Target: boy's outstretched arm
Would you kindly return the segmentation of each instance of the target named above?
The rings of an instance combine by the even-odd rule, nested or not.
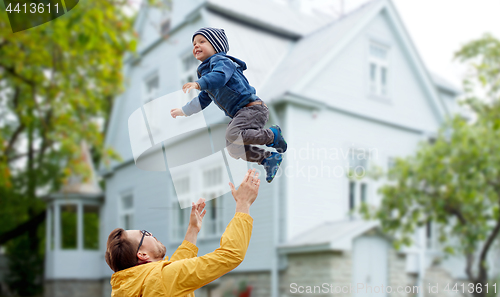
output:
[[[171,115],[174,119],[177,116],[189,116],[202,110],[208,106],[212,101],[206,92],[202,91],[198,96],[194,98],[189,102],[181,108],[175,108],[171,110]]]

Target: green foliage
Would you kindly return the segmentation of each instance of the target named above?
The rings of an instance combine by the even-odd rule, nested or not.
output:
[[[90,206],[84,206],[83,225],[83,249],[99,249],[99,224],[100,224],[98,208]]]
[[[499,233],[494,227],[500,223],[500,130],[500,52],[500,41],[487,34],[480,39],[470,42],[456,53],[456,58],[463,62],[470,62],[469,76],[464,80],[464,108],[471,109],[472,121],[460,116],[455,116],[444,123],[434,144],[421,143],[415,155],[396,160],[395,165],[389,173],[389,183],[380,189],[382,200],[380,208],[376,210],[365,207],[362,211],[365,217],[379,219],[384,230],[397,237],[396,246],[408,245],[412,243],[411,237],[416,228],[423,226],[429,221],[435,222],[440,227],[438,238],[445,252],[451,254],[459,253],[470,256],[475,252],[480,251],[486,253]],[[478,279],[484,279],[486,274],[480,274],[485,271],[484,258],[480,258],[473,262],[478,264]]]
[[[8,263],[10,274],[6,276],[6,281],[10,288],[10,291],[20,296],[41,296],[43,291],[42,283],[43,265],[43,244],[40,244],[38,249],[34,250],[26,248],[32,244],[33,236],[42,238],[45,229],[43,225],[41,225],[36,234],[25,233],[6,244],[6,250],[9,257],[9,263]]]
[[[106,163],[111,158],[119,158],[111,148],[104,147],[104,139],[114,98],[124,90],[122,72],[123,58],[126,52],[135,52],[137,33],[133,32],[133,18],[123,13],[123,8],[128,5],[127,1],[90,0],[81,2],[66,14],[52,21],[24,31],[12,33],[6,13],[0,15],[0,236],[30,220],[45,209],[45,204],[38,198],[42,195],[57,191],[72,173],[88,178],[89,174],[80,153],[80,145],[83,140],[92,148],[93,159],[96,165],[101,162]],[[25,291],[17,293],[24,295],[36,294],[38,289],[27,289],[40,284],[34,280],[42,274],[38,264],[43,262],[43,253],[38,253],[45,234],[35,233],[33,225],[29,230],[22,230],[19,237],[6,243],[9,259],[13,266],[11,284]],[[85,225],[94,230],[96,218],[90,215],[85,218]],[[94,239],[95,235],[86,235],[84,243]],[[76,242],[63,243],[74,247]],[[147,0],[156,4],[157,0]]]
[[[61,220],[61,249],[77,249],[77,212],[76,205],[65,205],[61,207],[61,214],[60,212]]]

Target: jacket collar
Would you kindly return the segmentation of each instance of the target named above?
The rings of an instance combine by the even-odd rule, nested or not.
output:
[[[214,57],[218,55],[221,55],[226,57],[237,63],[242,69],[242,70],[246,70],[247,68],[246,63],[239,59],[229,55],[223,52],[219,52],[209,57],[204,61],[201,63],[199,67],[202,67],[202,65],[207,64],[208,64],[210,60]]]
[[[223,52],[218,52],[220,53],[217,53],[209,57],[200,64],[200,66],[204,64],[209,63],[210,60],[217,55],[221,55],[225,56],[227,55]]]

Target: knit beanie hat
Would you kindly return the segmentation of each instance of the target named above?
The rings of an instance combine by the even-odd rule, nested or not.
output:
[[[229,46],[227,38],[223,29],[213,28],[209,27],[205,27],[200,29],[193,34],[192,41],[194,41],[194,37],[199,34],[205,37],[211,44],[214,48],[216,52],[217,53],[222,52],[227,53],[229,50]]]

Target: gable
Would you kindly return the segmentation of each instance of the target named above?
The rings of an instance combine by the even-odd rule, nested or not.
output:
[[[327,94],[333,90],[333,82],[323,81],[322,92],[312,90],[315,82],[321,78],[326,79],[330,73],[326,73],[325,68],[331,71],[335,63],[343,64],[341,60],[346,58],[345,53],[354,50],[364,50],[351,46],[362,38],[376,40],[380,38],[390,38],[393,46],[399,48],[399,56],[404,57],[406,66],[411,69],[412,78],[408,73],[404,81],[398,78],[397,82],[401,88],[411,80],[418,85],[418,94],[411,93],[412,97],[419,97],[410,101],[410,105],[415,104],[415,100],[422,101],[428,106],[417,112],[428,114],[429,125],[420,128],[435,128],[436,124],[442,122],[448,111],[444,103],[437,93],[436,88],[411,41],[391,1],[387,0],[375,0],[365,4],[347,16],[300,40],[267,82],[263,90],[270,99],[281,99],[285,93],[298,94],[316,100],[318,93]],[[343,73],[340,78],[344,86],[349,85],[348,78],[353,79],[353,75],[359,77],[356,79],[366,79],[366,72],[344,65]],[[366,109],[369,116],[374,114],[366,105],[360,107]],[[350,91],[343,90],[343,94],[349,97],[354,96]],[[353,63],[360,63],[361,56]],[[383,25],[379,24],[381,19],[385,20]],[[411,91],[415,92],[416,87],[412,86]],[[347,104],[344,99],[340,104]],[[364,48],[366,45],[357,45]],[[343,107],[338,105],[332,107]]]
[[[309,35],[302,38],[293,45],[274,72],[260,91],[269,99],[277,99],[283,95],[299,83],[304,81],[306,76],[316,65],[320,65],[325,58],[327,54],[335,56],[337,48],[340,48],[339,44],[344,40],[346,35],[353,31],[366,16],[366,14],[373,10],[379,0],[368,3],[360,7],[348,15],[321,28]]]
[[[328,106],[381,121],[398,125],[420,131],[434,131],[438,128],[442,116],[433,101],[412,62],[412,57],[408,55],[388,19],[386,13],[380,13],[368,23],[362,31],[330,61],[324,65],[321,71],[305,86],[293,92],[307,98],[314,98],[323,102]],[[386,63],[384,67],[387,74],[387,96],[376,95],[370,89],[370,71],[371,61],[370,46],[383,46],[387,51]],[[378,76],[381,69],[377,69]]]

